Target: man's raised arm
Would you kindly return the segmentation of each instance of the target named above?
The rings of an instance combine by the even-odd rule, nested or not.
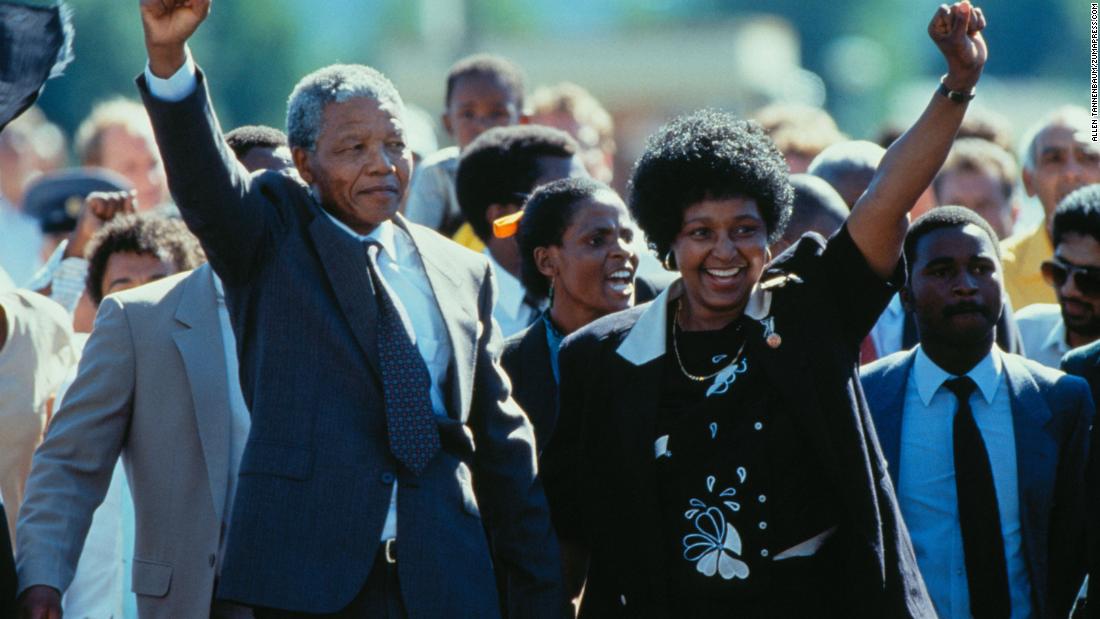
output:
[[[981,31],[986,26],[982,10],[964,1],[951,6],[941,5],[929,25],[928,32],[947,62],[948,71],[943,80],[943,91],[935,94],[918,121],[889,148],[867,190],[854,206],[847,225],[852,238],[873,270],[885,279],[892,275],[897,264],[908,225],[906,216],[920,195],[930,184],[946,157],[965,113],[968,97],[977,83],[987,58],[987,50]]]
[[[278,215],[270,205],[250,198],[251,179],[225,143],[207,94],[203,75],[191,60],[186,43],[210,12],[211,0],[139,0],[149,64],[137,82],[150,117],[165,166],[172,195],[188,226],[200,240],[215,271],[229,284],[250,279],[256,265],[270,247],[269,241],[278,226]]]

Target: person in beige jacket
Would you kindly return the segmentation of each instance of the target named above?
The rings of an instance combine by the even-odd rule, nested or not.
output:
[[[16,517],[24,496],[24,489],[35,449],[41,441],[55,394],[76,359],[70,318],[61,306],[44,296],[25,290],[9,290],[0,292],[0,495],[5,508],[12,546],[16,545],[14,537]]]
[[[249,415],[239,391],[235,348],[219,284],[208,265],[198,269],[104,298],[76,378],[35,457],[17,529],[17,562],[21,608],[29,617],[48,616],[60,609],[60,596],[71,580],[93,512],[105,494],[117,459],[121,454],[134,499],[136,532],[132,584],[141,618],[238,617],[247,611],[212,602],[240,455],[249,426]]]

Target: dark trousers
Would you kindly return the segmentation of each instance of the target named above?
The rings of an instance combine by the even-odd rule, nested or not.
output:
[[[385,548],[380,548],[371,571],[363,587],[353,601],[341,611],[330,614],[312,614],[260,608],[254,609],[255,619],[407,619],[408,615],[404,607],[401,597],[396,563],[387,563]]]

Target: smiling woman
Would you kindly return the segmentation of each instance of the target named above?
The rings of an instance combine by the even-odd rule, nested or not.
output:
[[[782,235],[793,201],[784,158],[758,125],[710,110],[676,119],[650,138],[631,178],[630,210],[668,268],[679,270],[680,279],[649,304],[599,318],[566,339],[560,353],[560,406],[555,428],[539,462],[565,557],[566,585],[575,597],[583,587],[581,617],[935,617],[890,485],[856,374],[860,345],[904,277],[900,257],[908,213],[942,163],[965,111],[965,102],[949,93],[972,90],[985,59],[981,11],[963,3],[939,9],[928,30],[948,61],[949,73],[919,121],[887,151],[869,188],[831,239],[807,233],[771,265],[768,245]]]

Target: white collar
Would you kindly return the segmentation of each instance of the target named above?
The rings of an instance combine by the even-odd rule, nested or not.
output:
[[[1070,348],[1067,342],[1067,335],[1064,320],[1061,314],[1061,309],[1058,305],[1058,311],[1052,321],[1051,329],[1042,344],[1042,348],[1046,350],[1052,350],[1056,352],[1061,356],[1068,352]]]
[[[916,357],[912,371],[920,398],[925,406],[929,405],[933,397],[945,381],[955,377],[941,368],[925,354],[922,347],[918,345],[916,349]],[[995,344],[990,352],[965,375],[974,381],[986,402],[992,404],[1002,379],[1003,365],[1000,350]]]
[[[904,309],[900,299],[900,294],[895,294],[887,306],[884,312],[892,316],[899,316],[904,313]]]
[[[511,317],[519,316],[525,305],[526,290],[521,281],[499,264],[492,255],[487,247],[481,252],[487,257],[493,269],[498,289],[497,302],[497,307],[502,308]]]
[[[662,356],[666,353],[666,332],[668,321],[667,315],[669,302],[683,295],[683,281],[678,278],[655,298],[642,313],[638,320],[618,347],[616,352],[622,357],[633,364],[639,366]],[[752,290],[749,301],[744,311],[745,315],[755,320],[762,321],[769,315],[772,295],[770,291],[765,291],[757,285]]]
[[[398,257],[395,234],[395,226],[392,221],[388,220],[384,221],[377,226],[368,235],[363,235],[356,232],[344,223],[339,220],[322,207],[322,212],[338,227],[354,238],[362,242],[371,241],[378,242],[389,259],[394,262],[398,262]]]

